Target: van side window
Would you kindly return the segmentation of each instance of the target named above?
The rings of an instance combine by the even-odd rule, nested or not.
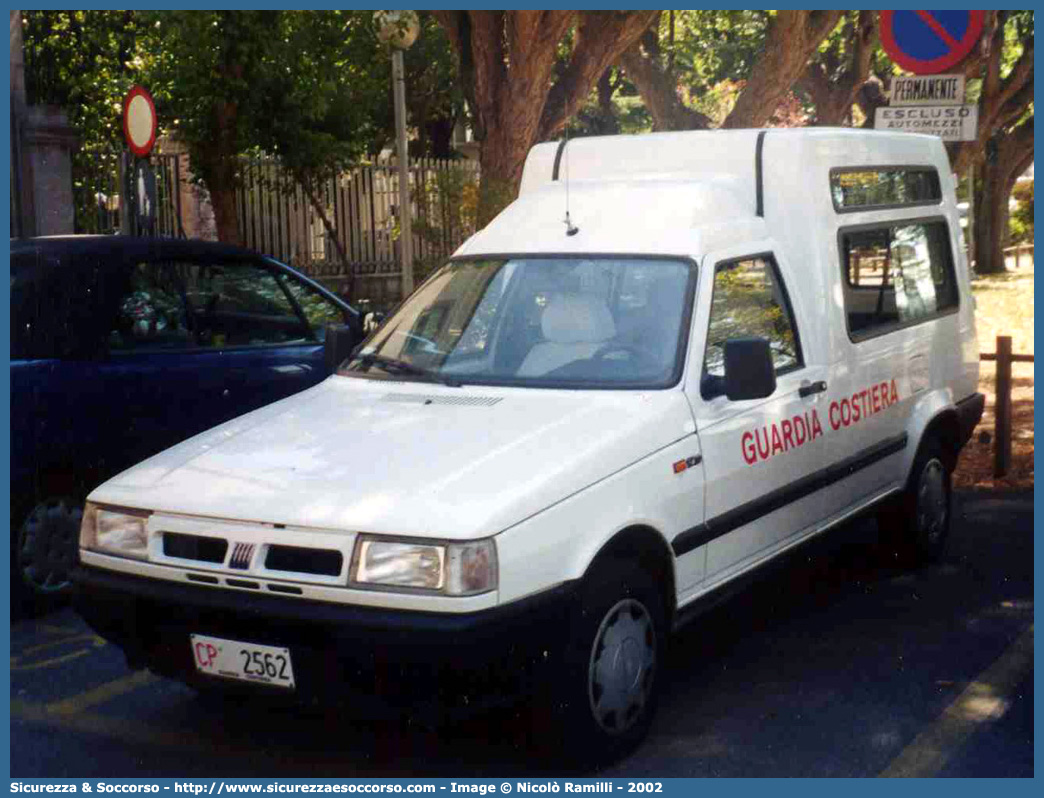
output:
[[[886,225],[841,231],[842,266],[845,283],[844,298],[850,335],[855,339],[925,320],[955,309],[958,303],[958,293],[947,224],[942,220],[910,224]]]
[[[892,167],[888,168],[831,169],[830,179],[832,200],[836,211],[841,212],[867,209],[928,204],[938,204],[942,197],[938,174],[934,168],[922,167]]]
[[[803,364],[799,338],[789,301],[775,263],[771,256],[760,256],[742,260],[721,263],[716,266],[701,390],[706,399],[724,392],[724,348],[726,340],[747,337],[759,337],[769,340],[777,375],[800,368]]]

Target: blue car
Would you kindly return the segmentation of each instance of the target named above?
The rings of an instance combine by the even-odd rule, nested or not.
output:
[[[97,236],[68,236],[17,241],[11,243],[11,515],[13,606],[40,605],[68,589],[70,568],[76,563],[82,499],[96,485],[137,462],[210,427],[316,384],[330,373],[323,337],[329,324],[346,325],[350,342],[362,340],[361,314],[327,289],[281,263],[240,248],[194,240]]]

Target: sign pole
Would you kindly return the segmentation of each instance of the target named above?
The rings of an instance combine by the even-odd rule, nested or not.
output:
[[[378,11],[374,15],[378,39],[392,48],[392,78],[398,166],[401,273],[401,300],[405,301],[414,289],[413,272],[411,201],[409,191],[409,169],[406,133],[405,76],[403,51],[413,44],[420,32],[420,22],[416,13],[408,10]]]
[[[413,291],[412,226],[409,186],[408,153],[406,133],[405,82],[403,50],[395,48],[392,53],[394,108],[396,129],[399,191],[400,246],[402,275],[401,281],[402,299],[405,300]]]
[[[132,193],[132,171],[131,154],[125,150],[120,157],[120,178],[121,182],[120,197],[120,233],[128,236],[134,235],[133,218],[136,201]]]
[[[158,130],[158,123],[154,100],[145,88],[135,85],[128,92],[123,101],[122,120],[123,132],[129,151],[122,154],[121,163],[123,182],[121,201],[121,232],[130,235],[142,235],[142,201],[148,197],[148,183],[139,191],[139,159],[147,159],[155,144]],[[150,232],[155,232],[149,224]]]

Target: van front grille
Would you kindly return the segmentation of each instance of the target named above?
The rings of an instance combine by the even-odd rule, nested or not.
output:
[[[228,548],[228,542],[224,539],[170,532],[163,532],[163,552],[166,556],[178,558],[219,564],[223,562]]]
[[[330,576],[340,576],[343,563],[343,555],[339,550],[320,549],[279,545],[269,545],[265,561],[265,569],[270,570]]]

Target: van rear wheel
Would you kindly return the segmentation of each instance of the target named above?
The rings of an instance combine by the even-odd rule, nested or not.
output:
[[[879,516],[879,523],[887,536],[916,564],[934,562],[942,555],[949,533],[952,510],[951,459],[939,440],[933,437],[923,443],[915,461],[904,495],[899,503]]]

